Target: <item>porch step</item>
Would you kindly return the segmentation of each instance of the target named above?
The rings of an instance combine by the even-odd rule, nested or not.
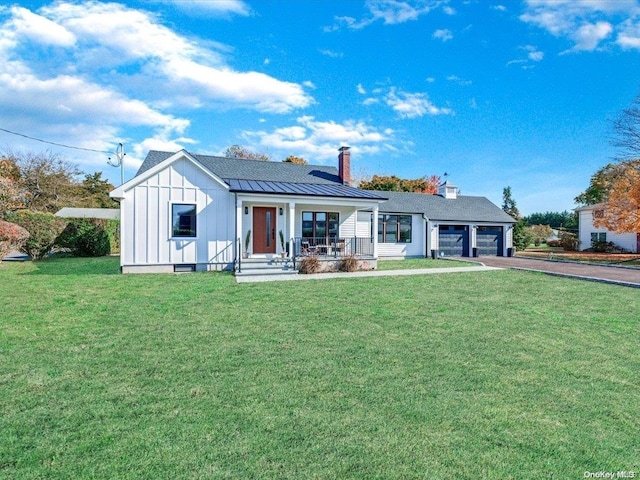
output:
[[[283,259],[279,257],[275,257],[273,258],[249,259],[243,259],[241,262],[241,272],[236,272],[235,276],[266,275],[298,274],[297,270],[294,269],[292,260],[288,258]]]

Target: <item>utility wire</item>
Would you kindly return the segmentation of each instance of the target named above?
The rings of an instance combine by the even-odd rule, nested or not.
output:
[[[112,152],[98,150],[80,147],[77,147],[49,141],[44,140],[33,137],[23,134],[15,132],[2,128],[0,128],[0,131],[19,136],[47,144],[53,145],[66,148],[78,150],[94,152],[99,153],[111,154]]]

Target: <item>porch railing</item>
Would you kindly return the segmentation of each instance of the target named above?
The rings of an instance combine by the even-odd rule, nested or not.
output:
[[[373,242],[371,238],[367,237],[297,237],[293,239],[294,247],[294,258],[311,255],[323,256],[329,258],[333,257],[338,258],[349,256],[373,256]]]

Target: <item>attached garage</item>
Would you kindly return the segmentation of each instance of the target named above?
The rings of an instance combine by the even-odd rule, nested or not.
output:
[[[439,256],[469,256],[469,229],[467,225],[439,225]]]
[[[502,256],[503,252],[503,226],[478,226],[476,232],[476,252],[478,256]]]

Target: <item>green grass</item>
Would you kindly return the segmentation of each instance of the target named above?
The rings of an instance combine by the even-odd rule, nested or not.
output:
[[[414,269],[433,268],[443,268],[460,267],[479,266],[478,263],[455,260],[448,260],[424,258],[407,258],[409,259],[393,260],[379,260],[377,266],[378,270]]]
[[[420,276],[322,280],[238,285],[230,274],[118,275],[117,259],[62,259],[33,263],[2,264],[0,272],[0,478],[151,478],[281,478],[342,479],[347,478],[579,479],[587,471],[634,471],[640,475],[640,355],[638,348],[640,297],[636,289],[551,277],[529,272],[499,271]]]

